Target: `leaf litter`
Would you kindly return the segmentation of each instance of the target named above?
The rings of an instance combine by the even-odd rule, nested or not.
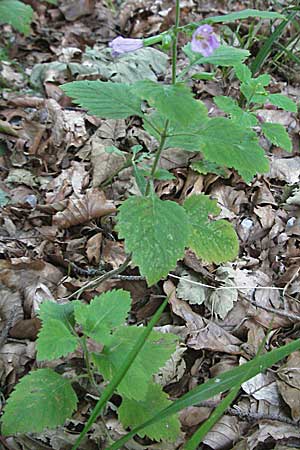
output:
[[[174,19],[173,1],[156,2],[128,0],[120,8],[117,1],[117,15],[103,2],[82,0],[75,9],[74,2],[65,2],[58,7],[39,3],[34,21],[35,35],[25,38],[18,34],[10,56],[23,61],[21,68],[9,61],[0,61],[1,83],[5,83],[0,100],[0,251],[1,255],[0,274],[0,380],[2,392],[7,396],[21,377],[36,364],[35,340],[40,327],[37,312],[42,301],[65,302],[96,275],[119,267],[125,260],[124,244],[116,240],[114,215],[119,202],[135,190],[131,168],[126,168],[116,175],[130,156],[129,147],[136,145],[152,148],[154,144],[136,121],[130,122],[98,119],[71,105],[59,86],[67,81],[89,79],[133,81],[145,76],[151,80],[161,79],[167,63],[165,53],[151,48],[140,50],[138,65],[133,52],[119,61],[112,60],[106,47],[118,28],[132,37],[148,36],[168,28]],[[299,211],[299,124],[294,115],[273,109],[258,112],[268,122],[278,122],[288,127],[294,142],[294,153],[287,155],[267,141],[262,142],[270,158],[270,173],[257,177],[250,186],[233,173],[198,173],[189,166],[195,155],[176,149],[168,149],[162,157],[162,167],[172,171],[174,179],[156,182],[156,191],[162,199],[186,198],[192,193],[205,193],[216,199],[221,212],[217,219],[225,218],[234,224],[240,239],[240,258],[234,263],[217,266],[199,261],[191,251],[186,251],[183,261],[165,283],[147,287],[145,281],[111,279],[83,291],[81,298],[88,303],[96,295],[116,287],[130,291],[134,299],[128,323],[145,324],[160,304],[162,296],[172,291],[169,310],[164,313],[158,327],[178,335],[182,341],[167,363],[156,375],[156,379],[173,398],[178,398],[194,386],[254,357],[266,336],[268,348],[273,348],[297,337],[296,325],[300,318],[299,293],[300,238]],[[233,405],[206,436],[204,443],[209,448],[257,449],[272,445],[279,449],[300,441],[299,429],[295,425],[299,419],[299,354],[295,353],[273,369],[245,383]],[[45,443],[56,450],[74,443],[74,431],[81,428],[93,404],[92,388],[82,381],[79,386],[84,395],[77,415],[54,433],[48,431],[30,436],[15,436],[7,439],[7,444],[13,448],[44,448]],[[220,401],[220,397],[207,404],[183,410],[180,417],[184,436],[190,436]],[[219,1],[197,2],[183,1],[182,6],[186,23],[196,14],[200,17],[227,12]],[[228,87],[215,82],[194,81],[195,92],[213,109],[211,95],[223,95]],[[112,403],[103,417],[104,423],[115,440],[124,433]],[[105,426],[98,420],[83,447],[93,449],[98,442],[105,448]],[[65,363],[75,373],[83,359],[80,353],[50,363],[54,369]],[[175,444],[149,442],[140,438],[132,443],[130,448],[173,449]],[[299,87],[274,79],[273,92],[285,90],[299,100]],[[128,277],[138,275],[137,269],[132,266],[125,272]],[[11,32],[5,25],[1,44]],[[114,145],[121,153],[105,151]],[[228,6],[228,10],[241,8],[239,4]],[[183,441],[182,435],[175,446],[179,448]],[[51,17],[51,29],[47,28]]]

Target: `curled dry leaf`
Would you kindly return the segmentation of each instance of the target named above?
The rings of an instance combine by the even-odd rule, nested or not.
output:
[[[294,420],[300,420],[300,376],[299,378],[300,370],[300,352],[296,352],[291,354],[288,358],[287,363],[278,370],[277,374],[280,379],[277,382],[280,393],[284,400],[289,406],[291,410],[291,414]]]
[[[89,189],[85,195],[72,196],[68,201],[65,210],[55,214],[53,218],[53,224],[63,228],[69,228],[69,227],[85,223],[93,219],[102,217],[116,212],[116,208],[112,202],[107,200],[103,192],[97,189]]]
[[[241,352],[240,348],[241,342],[240,340],[216,324],[209,320],[203,318],[198,314],[196,314],[186,302],[178,299],[175,293],[175,287],[172,282],[168,280],[164,284],[164,290],[166,294],[170,296],[169,301],[173,313],[181,317],[186,321],[186,325],[189,331],[189,337],[187,341],[187,346],[196,350],[205,349],[232,354],[240,354]]]
[[[186,347],[182,344],[177,346],[176,351],[172,354],[170,358],[154,377],[155,382],[159,384],[163,387],[171,383],[178,382],[183,376],[185,372],[186,366],[185,360],[183,359],[183,355],[186,351]]]
[[[290,440],[293,442],[299,442],[300,436],[300,432],[299,427],[277,421],[264,420],[259,423],[259,427],[257,431],[250,436],[247,441],[248,445],[247,449],[252,450],[258,448],[267,448],[262,444],[266,444],[268,441],[268,448],[272,444],[286,443]]]
[[[219,450],[227,448],[232,448],[232,444],[236,442],[240,436],[240,428],[238,418],[233,416],[224,415],[213,427],[206,435],[203,441],[203,443],[209,446],[210,449]]]
[[[23,319],[24,313],[23,314],[22,299],[20,293],[16,291],[4,286],[0,283],[0,335],[2,332],[5,334],[7,327],[13,326],[18,320]]]
[[[102,233],[98,233],[93,236],[87,241],[86,250],[87,255],[89,263],[92,263],[99,264],[100,258],[100,253],[102,241]]]

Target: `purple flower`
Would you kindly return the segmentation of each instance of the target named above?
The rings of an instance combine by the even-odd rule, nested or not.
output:
[[[112,51],[111,53],[113,57],[116,57],[125,53],[131,52],[141,48],[143,47],[143,41],[142,39],[138,39],[124,38],[120,36],[119,36],[109,43],[110,48],[111,47]]]
[[[200,25],[193,34],[191,43],[191,47],[192,51],[200,53],[206,57],[211,55],[214,51],[214,50],[218,48],[220,44],[214,32],[213,33],[213,28],[209,25]]]

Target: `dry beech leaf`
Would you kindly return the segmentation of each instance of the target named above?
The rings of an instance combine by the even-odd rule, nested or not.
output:
[[[232,416],[224,415],[213,427],[206,435],[203,441],[204,444],[208,445],[211,449],[218,450],[228,448],[232,448],[232,444],[238,440],[240,436],[240,430],[239,421],[237,417]]]
[[[41,326],[41,322],[39,318],[35,317],[35,318],[23,320],[18,321],[9,331],[9,333],[10,337],[18,339],[26,339],[35,340],[39,331]]]
[[[268,178],[280,180],[284,181],[290,184],[296,183],[299,181],[300,167],[300,157],[295,156],[291,158],[273,158],[270,163],[270,172],[266,175]]]
[[[278,370],[277,375],[279,376],[280,380],[277,381],[279,391],[284,400],[289,406],[291,410],[291,414],[294,420],[300,420],[300,376],[299,378],[300,370],[300,352],[296,352],[291,354],[288,358],[287,363]]]
[[[116,208],[112,202],[107,200],[103,192],[97,189],[89,189],[85,195],[72,196],[68,201],[65,210],[55,214],[53,218],[53,224],[63,228],[69,228],[69,227],[85,223],[93,219],[102,217],[115,212]]]
[[[300,436],[300,432],[299,427],[277,421],[264,420],[259,422],[259,429],[251,435],[248,439],[248,445],[247,449],[252,450],[258,448],[267,448],[263,446],[262,447],[262,443],[268,443],[268,448],[273,448],[269,446],[275,443],[286,443],[290,438],[294,443],[295,441],[299,442]]]
[[[203,318],[198,314],[196,314],[186,302],[180,300],[176,297],[174,284],[169,280],[163,284],[165,293],[170,296],[169,301],[173,313],[184,319],[189,332],[189,337],[187,341],[187,346],[196,350],[205,349],[232,354],[240,354],[241,352],[240,348],[241,342],[240,340],[216,324],[209,320]]]
[[[99,141],[99,140],[92,143],[91,160],[93,168],[93,186],[95,187],[100,185],[111,176],[113,175],[124,166],[126,159],[124,155],[111,152],[109,153],[106,149],[114,145],[114,141],[110,140],[105,140]]]
[[[93,236],[87,241],[86,251],[89,263],[93,263],[98,264],[100,260],[100,252],[102,241],[102,233],[98,233]]]

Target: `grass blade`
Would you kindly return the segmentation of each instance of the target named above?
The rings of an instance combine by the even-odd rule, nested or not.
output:
[[[94,409],[90,417],[71,450],[77,450],[82,440],[98,417],[104,407],[115,391],[116,388],[122,380],[126,374],[147,339],[153,328],[159,319],[164,309],[168,302],[169,296],[168,296],[161,305],[156,312],[140,337],[136,342],[128,355],[128,358],[124,362],[118,371],[103,392]]]
[[[158,422],[162,419],[178,412],[186,407],[196,405],[220,393],[225,392],[255,376],[273,365],[293,352],[300,349],[300,339],[296,340],[270,352],[258,357],[253,360],[220,375],[195,388],[180,398],[167,408],[164,409],[150,419],[134,429],[110,446],[108,450],[118,450],[139,431],[147,426]]]
[[[230,405],[237,395],[239,390],[240,390],[240,386],[238,385],[230,391],[228,395],[224,398],[214,410],[211,414],[209,418],[203,423],[190,439],[184,447],[183,450],[196,450],[198,446],[202,441],[205,436],[208,432],[216,423],[223,415],[226,410]]]
[[[250,68],[254,76],[260,69],[269,55],[271,51],[273,46],[282,34],[286,26],[294,19],[298,12],[296,10],[290,14],[278,25],[273,33],[266,40],[253,61]]]

